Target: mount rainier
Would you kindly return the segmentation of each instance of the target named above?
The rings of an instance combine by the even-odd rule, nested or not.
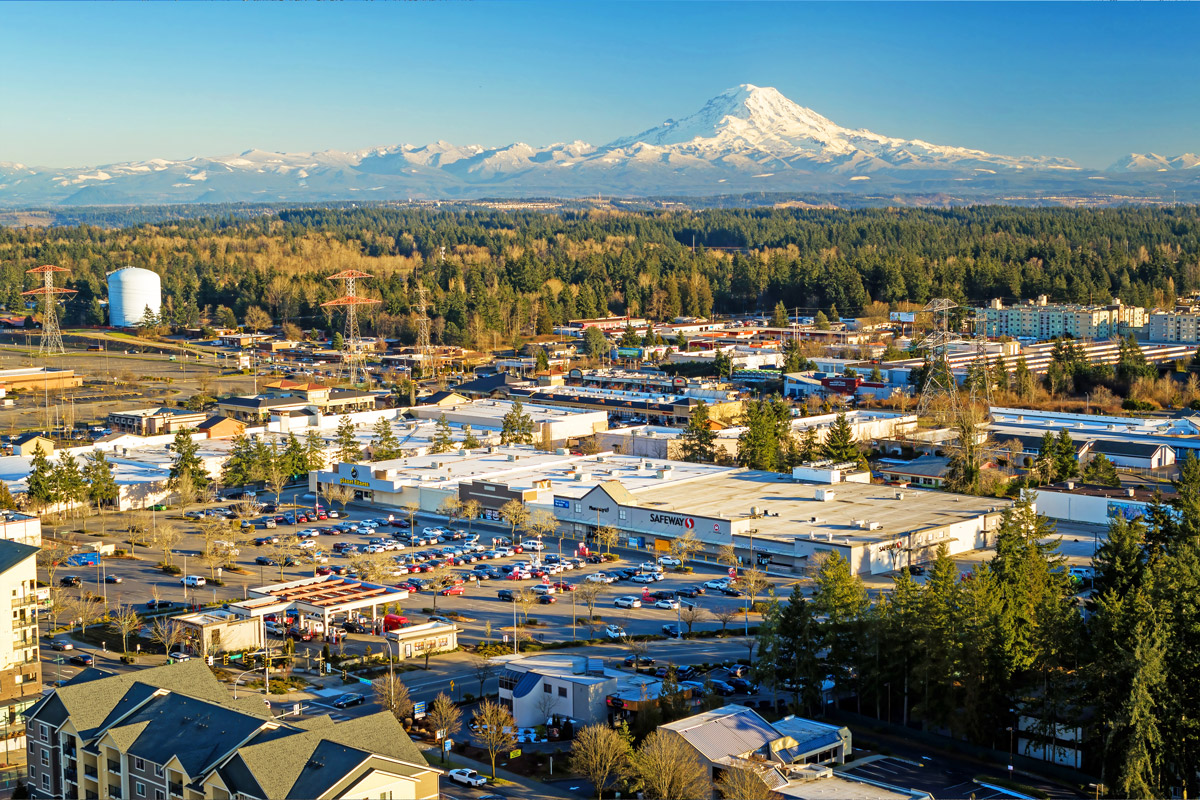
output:
[[[1062,158],[1000,155],[845,128],[769,88],[741,85],[719,94],[693,114],[599,146],[579,141],[537,147],[522,143],[494,148],[446,143],[386,146],[352,152],[276,153],[253,149],[234,156],[199,157],[178,161],[157,159],[72,169],[32,167],[0,161],[0,205],[9,206],[251,202],[255,203],[554,196],[579,197],[597,194],[638,197],[719,195],[751,192],[915,195],[974,200],[1049,197],[1061,193],[1150,195],[1176,188],[1195,188],[1200,160],[1191,154],[1174,158],[1132,154],[1105,171],[1083,169]]]

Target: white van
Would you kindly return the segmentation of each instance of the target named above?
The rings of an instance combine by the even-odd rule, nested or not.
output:
[[[186,587],[202,587],[206,585],[206,579],[200,576],[190,575],[182,578],[181,581],[182,585]]]

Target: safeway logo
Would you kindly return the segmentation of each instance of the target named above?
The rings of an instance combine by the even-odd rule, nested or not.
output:
[[[687,518],[684,524],[686,529],[694,529],[694,519],[690,518]]]
[[[675,515],[658,513],[651,513],[649,516],[651,522],[656,523],[680,526],[690,529],[694,528],[694,519]]]

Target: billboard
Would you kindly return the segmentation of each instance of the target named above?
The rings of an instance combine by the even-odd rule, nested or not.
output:
[[[911,323],[915,323],[915,312],[890,312],[889,316],[890,322]]]

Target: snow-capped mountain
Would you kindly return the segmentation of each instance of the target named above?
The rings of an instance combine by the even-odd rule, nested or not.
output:
[[[1043,196],[1072,191],[1136,192],[1141,173],[1178,172],[1200,165],[1198,156],[1161,157],[1131,155],[1105,173],[1080,169],[1065,159],[1034,156],[1010,156],[845,128],[773,90],[746,84],[721,92],[696,113],[599,146],[580,141],[539,146],[517,143],[499,147],[461,146],[442,141],[424,145],[393,145],[347,152],[281,153],[252,149],[240,154],[173,161],[158,159],[81,168],[41,168],[0,161],[0,206],[145,204],[205,202],[296,202],[534,196],[582,197],[599,193],[611,196],[713,195],[752,192],[816,192],[943,195],[972,199]]]
[[[1161,172],[1194,169],[1200,166],[1200,155],[1188,153],[1169,158],[1152,153],[1141,154],[1131,153],[1114,163],[1109,169],[1118,172]]]

